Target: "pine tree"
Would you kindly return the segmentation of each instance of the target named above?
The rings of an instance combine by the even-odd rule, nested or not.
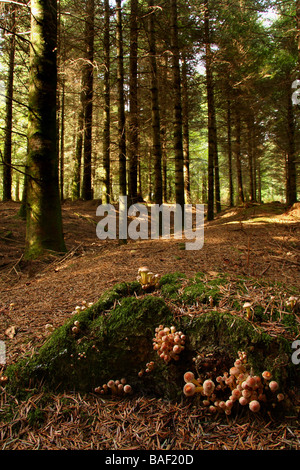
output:
[[[56,97],[57,75],[56,53],[57,39],[57,5],[56,0],[31,0],[31,39],[30,62],[29,112],[28,125],[28,155],[27,170],[29,174],[27,182],[27,216],[26,239],[26,258],[36,258],[47,250],[58,252],[65,252],[65,245],[63,235],[58,176],[58,162],[56,141],[57,137],[56,126]]]

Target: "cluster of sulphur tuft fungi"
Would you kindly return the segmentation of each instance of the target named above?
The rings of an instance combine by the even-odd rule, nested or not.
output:
[[[148,373],[152,372],[155,366],[155,365],[154,361],[149,361],[151,362],[146,363],[146,367],[145,369],[141,369],[138,373],[138,376],[141,377],[145,374],[143,373]]]
[[[74,321],[74,323],[72,329],[72,333],[75,335],[79,333],[80,329],[80,324],[78,320]]]
[[[157,353],[161,359],[162,359],[167,363],[174,359],[176,362],[179,358],[179,355],[184,348],[186,337],[181,331],[176,331],[176,326],[166,327],[161,325],[155,329],[155,336],[153,339],[153,348]]]
[[[127,385],[126,380],[127,379],[123,378],[119,380],[110,380],[105,384],[94,389],[95,393],[98,393],[102,395],[110,394],[116,396],[121,396],[128,395],[132,393],[132,388],[128,383]]]
[[[141,285],[144,290],[146,290],[150,288],[155,288],[159,286],[159,275],[152,272],[151,271],[148,267],[142,267],[138,269],[138,274],[137,279],[138,281]]]
[[[216,384],[210,379],[204,380],[196,379],[193,373],[189,371],[184,374],[184,378],[185,384],[182,392],[188,397],[192,396],[198,393],[203,396],[203,405],[208,406],[210,412],[224,411],[229,416],[234,404],[238,403],[243,406],[248,405],[251,412],[259,412],[262,403],[268,402],[268,396],[270,391],[274,395],[277,391],[276,399],[278,403],[284,399],[284,395],[278,392],[279,387],[277,382],[272,379],[272,374],[268,371],[264,371],[261,376],[255,375],[247,371],[247,355],[243,352],[238,352],[238,356],[232,368],[221,376],[216,377]]]
[[[72,310],[72,315],[74,315],[86,309],[87,308],[91,307],[94,304],[91,302],[88,303],[84,300],[83,300],[81,305],[77,305],[73,311]]]

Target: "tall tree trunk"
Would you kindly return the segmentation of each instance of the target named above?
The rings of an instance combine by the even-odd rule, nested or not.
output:
[[[238,197],[238,203],[240,204],[244,203],[244,199],[243,184],[242,177],[241,154],[241,121],[240,112],[238,108],[238,104],[236,104],[236,110],[235,108],[236,118],[236,126],[235,152],[236,163],[237,175]]]
[[[184,160],[183,151],[182,114],[181,89],[181,82],[179,56],[178,33],[177,4],[177,0],[171,0],[171,33],[172,55],[173,86],[174,98],[174,143],[175,165],[175,197],[176,203],[182,207],[182,212],[183,214],[184,200],[184,179],[183,164]]]
[[[161,104],[160,109],[161,138],[162,164],[162,195],[163,201],[165,204],[168,200],[167,177],[168,179],[167,156],[167,130],[166,107],[166,98],[165,85],[167,81],[168,59],[166,54],[162,59],[162,76],[160,81],[161,87],[159,90],[160,104]]]
[[[72,199],[75,200],[80,198],[81,188],[81,165],[83,144],[84,122],[84,107],[83,84],[83,76],[81,82],[82,84],[81,89],[80,103],[78,115],[78,120],[76,137],[76,141],[74,163],[73,177],[72,188]]]
[[[14,76],[15,54],[15,20],[16,22],[15,13],[15,6],[13,5],[8,8],[11,15],[10,22],[10,28],[12,32],[8,38],[9,58],[8,73],[6,89],[6,100],[5,123],[4,149],[3,154],[4,165],[3,166],[3,201],[12,200],[12,166],[11,168],[12,160],[12,128],[13,106],[13,84]]]
[[[261,179],[261,163],[259,157],[257,160],[257,193],[258,193],[257,197],[258,203],[261,203],[262,201],[262,196]]]
[[[153,8],[154,4],[154,0],[149,0],[148,4],[150,9],[149,22],[149,51],[150,61],[151,83],[151,88],[152,132],[152,142],[154,162],[154,202],[159,205],[162,204],[163,197],[162,192],[162,149],[161,145],[160,122],[159,97],[157,74],[156,51],[155,31],[154,20],[155,14]]]
[[[105,8],[104,31],[104,101],[104,112],[103,135],[103,163],[105,175],[104,176],[104,184],[105,188],[104,197],[104,202],[108,204],[111,200],[110,166],[110,9],[109,0],[105,0],[104,3]]]
[[[248,147],[247,151],[248,155],[248,163],[249,185],[249,198],[252,203],[255,199],[254,192],[254,176],[253,171],[254,173],[253,166],[253,141],[254,123],[254,119],[252,115],[253,114],[250,114],[247,121],[247,143]]]
[[[116,29],[117,51],[117,65],[118,69],[117,71],[118,93],[118,130],[119,152],[119,195],[127,195],[126,180],[126,143],[125,120],[124,93],[124,77],[123,54],[123,42],[122,21],[121,0],[116,0],[116,18],[117,22]]]
[[[60,150],[59,154],[60,164],[60,197],[62,202],[64,199],[64,141],[65,113],[65,82],[63,77],[62,82],[62,86],[61,107],[61,112],[60,133]]]
[[[256,132],[257,128],[256,127],[255,122],[253,122],[252,140],[252,144],[253,170],[253,198],[254,196],[253,202],[257,202],[257,146],[258,148]]]
[[[228,168],[229,190],[229,203],[230,207],[234,207],[234,200],[233,179],[232,158],[232,136],[231,115],[231,103],[229,98],[227,101],[227,129],[228,151]]]
[[[215,108],[214,89],[212,66],[212,56],[210,42],[210,34],[209,17],[208,0],[205,0],[204,4],[205,52],[206,80],[207,95],[208,115],[208,139],[209,155],[208,170],[209,174],[208,183],[208,189],[209,193],[208,200],[208,213],[207,217],[209,221],[213,219],[213,207],[211,207],[215,200],[216,210],[217,214],[221,210],[220,193],[219,170],[217,141],[216,118]],[[214,179],[212,182],[212,172],[214,172]],[[214,196],[210,193],[215,192]]]
[[[296,171],[296,163],[295,134],[295,121],[293,104],[291,99],[289,90],[291,89],[291,85],[288,86],[287,101],[287,125],[288,147],[286,167],[286,201],[288,206],[290,206],[297,202],[297,194]]]
[[[25,257],[29,259],[38,257],[46,250],[61,252],[65,251],[65,247],[63,235],[58,175],[58,162],[56,141],[57,137],[56,122],[56,99],[57,77],[56,51],[57,43],[57,5],[56,0],[31,0],[31,38],[29,88],[28,147],[28,158],[27,209],[26,244]]]
[[[94,0],[86,0],[86,11],[85,34],[86,59],[83,70],[84,78],[84,83],[83,87],[84,93],[84,132],[83,155],[83,170],[82,193],[83,200],[90,200],[93,198],[92,183],[92,126],[93,104],[93,78],[94,42]]]
[[[190,164],[189,141],[189,109],[188,86],[187,61],[186,57],[187,56],[183,55],[182,60],[182,101],[183,123],[183,142],[184,164],[184,177],[185,195],[185,199],[186,203],[191,203],[190,180]]]
[[[296,12],[297,30],[297,38],[298,56],[298,71],[300,74],[300,0],[296,0]]]
[[[137,202],[137,180],[138,158],[138,98],[138,23],[137,19],[138,17],[138,0],[131,0],[130,25],[130,66],[129,89],[130,104],[128,132],[129,134],[128,138],[129,142],[128,149],[129,168],[128,175],[128,193],[131,203]]]

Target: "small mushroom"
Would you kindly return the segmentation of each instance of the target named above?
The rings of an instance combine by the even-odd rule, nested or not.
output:
[[[251,306],[252,306],[250,302],[245,302],[243,306],[243,307],[246,311],[246,315],[247,319],[251,319],[249,318],[253,317],[253,314],[251,312]]]
[[[260,409],[260,404],[257,400],[253,400],[249,403],[249,407],[252,412],[258,412]]]
[[[292,309],[295,307],[297,300],[298,299],[294,296],[291,296],[291,298],[290,296],[287,303],[289,307],[290,305]]]
[[[193,383],[189,382],[187,383],[186,383],[183,389],[183,394],[184,392],[185,396],[193,396],[196,392],[196,387]]]
[[[263,377],[265,381],[269,381],[272,377],[272,375],[269,371],[265,371],[262,373],[262,377]]]
[[[4,386],[8,381],[8,377],[6,376],[0,376],[0,386]]]
[[[142,285],[146,285],[147,283],[147,276],[149,272],[149,268],[145,266],[140,268],[139,267],[138,274],[140,277],[141,283]]]
[[[272,381],[269,383],[269,387],[272,392],[274,392],[278,390],[279,386],[277,382],[276,381]]]
[[[123,389],[125,394],[131,394],[132,392],[132,388],[129,384],[125,384]]]

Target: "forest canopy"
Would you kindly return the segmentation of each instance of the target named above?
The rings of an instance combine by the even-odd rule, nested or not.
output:
[[[50,175],[46,196],[56,208],[50,216],[60,231],[59,201],[67,199],[99,200],[116,203],[120,195],[127,194],[132,202],[179,203],[207,203],[207,217],[210,221],[222,208],[248,202],[265,202],[277,200],[290,205],[297,201],[297,178],[299,174],[299,118],[298,87],[300,56],[300,0],[266,1],[165,0],[96,1],[92,0],[48,0],[44,3],[34,0],[30,4],[22,1],[1,1],[1,65],[0,69],[1,91],[1,166],[0,197],[4,200],[29,201],[34,194],[36,205],[44,206],[42,192],[37,196],[36,190],[45,184],[42,175]],[[47,143],[43,148],[45,168],[37,170],[36,135]],[[52,246],[63,251],[63,240]],[[43,22],[35,21],[38,10]],[[47,116],[43,125],[41,116],[40,112]],[[33,188],[40,177],[43,183]]]

